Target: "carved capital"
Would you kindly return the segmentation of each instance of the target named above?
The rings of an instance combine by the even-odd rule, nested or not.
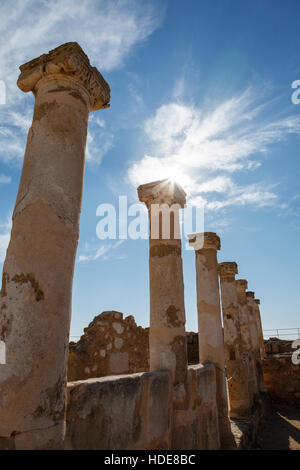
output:
[[[25,92],[34,91],[38,83],[41,79],[50,76],[63,77],[78,82],[86,91],[90,100],[90,110],[98,110],[104,108],[109,107],[110,95],[110,87],[96,68],[91,66],[87,56],[76,42],[68,42],[52,50],[47,54],[45,54],[24,64],[19,67],[21,72],[19,76],[17,84],[20,89]]]
[[[198,251],[202,249],[207,249],[220,250],[221,244],[219,236],[216,233],[212,232],[204,232],[202,233],[192,234],[188,236],[189,240],[189,245],[195,249],[195,251]]]
[[[255,293],[253,291],[250,291],[246,292],[247,299],[248,298],[254,299],[255,297]]]
[[[237,280],[236,281],[237,289],[241,292],[245,292],[248,287],[248,283],[247,280],[243,279],[239,279]]]
[[[237,262],[223,262],[218,264],[218,271],[221,278],[234,278],[235,275],[238,274]]]
[[[137,188],[138,196],[140,201],[145,203],[149,210],[152,204],[166,204],[170,206],[174,204],[178,204],[182,208],[184,208],[186,203],[186,193],[179,184],[169,179],[165,179],[138,186],[140,187]]]

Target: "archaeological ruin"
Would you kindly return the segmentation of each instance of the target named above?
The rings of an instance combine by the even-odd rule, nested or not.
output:
[[[218,263],[218,252],[221,248],[221,240],[215,232],[189,234],[190,254],[195,257],[195,273],[197,296],[198,333],[186,332],[185,300],[179,213],[186,205],[186,193],[178,183],[165,179],[141,185],[136,189],[139,200],[146,205],[149,216],[149,256],[150,308],[149,329],[138,326],[132,316],[123,317],[121,312],[105,311],[95,317],[77,342],[69,342],[73,272],[78,240],[88,119],[89,113],[109,107],[110,87],[77,43],[67,43],[21,66],[18,87],[25,92],[33,92],[35,99],[33,120],[28,136],[20,185],[14,210],[11,237],[3,269],[0,308],[0,340],[6,343],[6,364],[0,364],[0,449],[81,449],[131,450],[146,449],[189,450],[250,449],[256,447],[268,395],[282,399],[283,391],[277,384],[275,376],[286,358],[271,356],[273,343],[264,341],[258,300],[244,279],[236,279],[238,267],[235,261]],[[290,384],[289,399],[300,400],[299,370],[294,367],[294,382]],[[166,230],[165,213],[170,221]]]

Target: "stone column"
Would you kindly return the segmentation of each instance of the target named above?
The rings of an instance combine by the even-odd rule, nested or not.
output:
[[[214,233],[210,232],[198,233],[200,234],[189,235],[189,243],[195,249],[196,261],[196,275],[197,297],[199,351],[199,363],[212,362],[216,367],[217,403],[218,409],[220,439],[222,448],[226,447],[231,433],[230,424],[228,414],[228,404],[225,363],[223,332],[221,316],[219,286],[218,271],[217,252],[220,248],[220,238]]]
[[[35,97],[33,122],[29,131],[20,184],[13,216],[11,237],[4,264],[0,304],[0,339],[6,343],[7,363],[0,366],[0,444],[18,449],[53,449],[63,447],[65,424],[65,402],[66,362],[68,350],[73,271],[78,239],[84,168],[84,159],[89,111],[100,109],[107,106],[110,98],[110,88],[97,70],[89,64],[89,60],[77,43],[67,43],[21,66],[18,87],[25,92],[32,91]]]
[[[261,360],[263,360],[265,357],[265,351],[264,344],[263,331],[261,319],[259,304],[260,306],[260,301],[259,299],[255,299],[254,298],[256,319],[259,337],[260,351]]]
[[[248,284],[247,280],[238,279],[240,280],[236,280],[237,291],[239,306],[239,313],[242,345],[243,355],[247,358],[248,364],[248,374],[249,394],[251,403],[257,398],[259,394],[255,364],[255,357],[253,353],[250,328],[249,317],[249,312],[246,293],[246,289],[248,288]]]
[[[174,409],[179,410],[185,409],[186,405],[187,377],[187,350],[185,328],[184,288],[181,249],[181,243],[179,219],[179,209],[185,207],[186,195],[182,188],[177,184],[169,180],[162,180],[139,186],[138,191],[139,200],[145,203],[148,209],[150,220],[150,234],[149,241],[150,255],[149,259],[150,281],[150,329],[149,336],[150,358],[150,371],[168,370],[172,373]],[[170,221],[170,230],[166,229]],[[173,417],[176,423],[176,416]]]
[[[181,242],[179,226],[179,209],[185,206],[186,194],[179,185],[168,180],[163,180],[139,186],[138,191],[139,200],[146,204],[149,212],[150,222],[150,234],[149,241],[150,255],[149,259],[150,281],[150,370],[154,371],[166,369],[172,371],[175,385],[178,391],[182,389],[186,381],[187,369],[187,350],[185,334],[185,317],[183,276],[181,250]],[[158,208],[164,204],[167,209],[174,205],[174,216],[170,216],[170,236],[163,239],[162,226],[166,217],[158,216]],[[175,234],[180,235],[177,239]]]
[[[242,341],[239,316],[239,309],[235,276],[238,271],[236,262],[226,262],[218,264],[218,268],[220,276],[224,332],[225,356],[227,373],[229,400],[230,418],[241,418],[249,416],[251,407],[251,401],[249,395],[247,369],[247,364],[243,356]]]
[[[252,345],[254,356],[257,379],[259,392],[264,393],[266,392],[266,388],[264,382],[262,365],[260,349],[259,337],[259,333],[257,323],[256,314],[255,309],[256,311],[256,305],[254,301],[255,293],[251,291],[246,292],[249,314],[249,318],[251,337]]]

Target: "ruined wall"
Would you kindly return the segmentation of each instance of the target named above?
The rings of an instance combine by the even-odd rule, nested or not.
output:
[[[296,365],[292,363],[292,353],[286,353],[284,354],[276,354],[266,357],[263,362],[263,367],[264,379],[268,395],[273,402],[291,404],[300,404],[300,364]]]
[[[276,338],[271,338],[264,341],[266,356],[263,362],[263,369],[265,385],[266,385],[269,398],[274,402],[285,404],[300,404],[300,365],[293,364],[292,359],[292,355],[295,350],[292,347],[293,340],[284,340]]]
[[[70,449],[112,450],[121,449],[170,449],[171,397],[171,385],[169,372],[157,372],[153,373],[149,372],[122,376],[99,378],[68,384],[69,401],[67,415],[67,442]]]
[[[77,343],[71,342],[69,346],[68,371],[68,381],[82,380],[95,377],[101,377],[120,374],[130,374],[138,372],[144,372],[149,370],[149,328],[145,328],[137,326],[133,316],[129,316],[124,319],[121,312],[112,311],[103,312],[94,318],[92,322],[84,330],[84,334]],[[188,332],[187,337],[188,359],[189,364],[199,364],[198,338],[198,333]]]
[[[188,367],[188,410],[183,410],[180,420],[181,427],[176,427],[178,433],[175,437],[175,441],[171,444],[173,418],[172,413],[172,386],[169,372],[165,371],[140,373],[128,375],[97,378],[68,383],[67,435],[67,449],[103,449],[107,450],[148,449],[215,449],[219,447],[218,423],[217,415],[216,398],[215,369],[212,363]]]
[[[84,334],[77,343],[70,343],[68,363],[68,380],[72,381],[118,374],[124,374],[140,372],[149,370],[149,330],[136,325],[133,316],[129,316],[124,319],[122,313],[114,311],[101,312],[102,313],[94,318],[92,322],[84,330]]]
[[[270,339],[264,341],[264,343],[265,353],[268,355],[273,354],[284,353],[288,353],[292,352],[291,344],[292,346],[293,341],[289,340],[282,340],[278,338],[268,338]]]

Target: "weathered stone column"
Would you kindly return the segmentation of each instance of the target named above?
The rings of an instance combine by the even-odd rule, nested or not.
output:
[[[252,346],[254,354],[255,365],[257,377],[259,392],[264,393],[266,392],[266,388],[264,382],[262,365],[260,349],[259,337],[259,333],[257,323],[255,309],[256,311],[256,305],[254,301],[255,293],[251,291],[246,292],[249,314],[249,319],[251,336]]]
[[[40,449],[59,448],[63,446],[65,422],[65,402],[66,362],[68,350],[73,272],[78,239],[84,168],[84,159],[89,111],[106,107],[110,97],[109,87],[97,70],[89,64],[89,60],[77,43],[67,43],[21,66],[18,87],[25,92],[32,91],[36,98],[32,125],[29,131],[21,179],[13,216],[13,224],[10,242],[4,264],[1,295],[0,339],[6,342],[7,365],[0,365],[0,445],[22,449]]]
[[[263,360],[265,356],[264,340],[263,335],[263,331],[261,319],[259,304],[260,306],[260,300],[258,299],[254,299],[255,306],[255,310],[257,325],[259,337],[260,350],[261,360]]]
[[[149,259],[150,277],[150,370],[171,370],[174,376],[174,383],[180,391],[186,380],[187,368],[187,359],[185,329],[184,291],[179,223],[179,208],[185,206],[186,195],[179,185],[168,180],[163,180],[139,186],[138,191],[139,200],[146,204],[149,212],[150,222],[150,234],[149,241],[150,255]],[[164,204],[169,208],[174,204],[174,217],[170,216],[170,234],[169,238],[163,238],[162,227],[165,218],[157,216],[159,207]],[[179,239],[174,236],[179,234]]]
[[[242,349],[244,354],[247,358],[248,362],[248,373],[249,395],[252,402],[258,397],[259,393],[255,363],[255,356],[253,352],[251,337],[249,318],[249,312],[246,291],[248,284],[247,280],[240,279],[236,281],[237,291],[239,306],[239,313],[241,334],[242,344]]]
[[[197,297],[199,350],[199,359],[200,363],[211,362],[216,365],[217,399],[221,447],[226,447],[228,443],[231,432],[228,411],[228,403],[225,364],[225,360],[223,332],[221,316],[218,271],[217,252],[220,248],[220,238],[214,233],[210,232],[198,233],[200,234],[189,235],[190,245],[195,249],[196,261],[196,275]]]
[[[235,276],[238,271],[236,262],[225,262],[219,264],[218,268],[220,276],[224,332],[225,355],[227,372],[230,416],[232,418],[240,418],[249,416],[251,407],[251,401],[249,395],[247,369],[247,363],[243,355],[242,342],[239,315],[239,309]]]
[[[139,186],[138,191],[139,200],[145,203],[149,211],[150,223],[150,235],[149,239],[150,255],[149,259],[150,279],[150,332],[149,336],[150,356],[150,371],[168,370],[172,373],[174,388],[174,409],[184,409],[186,405],[187,359],[187,350],[185,330],[185,320],[184,289],[181,250],[181,242],[179,220],[179,209],[185,206],[186,194],[178,184],[168,180],[163,180]],[[170,230],[166,229],[168,224],[170,220]]]

